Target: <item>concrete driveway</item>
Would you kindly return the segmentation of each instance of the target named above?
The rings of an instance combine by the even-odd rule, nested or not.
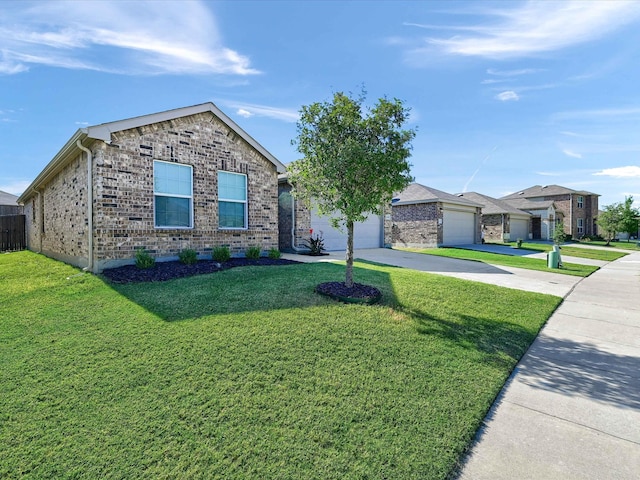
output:
[[[565,297],[582,278],[568,275],[529,270],[511,267],[492,265],[480,262],[441,257],[411,252],[381,248],[375,249],[359,249],[354,252],[354,258],[379,263],[449,276],[511,288]],[[314,257],[302,255],[285,255],[285,257],[305,262],[322,261],[341,261],[345,259],[345,251],[340,252],[331,252],[328,256]]]

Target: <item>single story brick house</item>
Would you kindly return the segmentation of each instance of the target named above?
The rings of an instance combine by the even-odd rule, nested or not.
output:
[[[481,204],[458,196],[416,183],[412,183],[403,191],[395,195],[392,202],[390,215],[385,215],[385,244],[394,247],[434,247],[481,243]]]
[[[209,254],[215,246],[228,245],[234,254],[240,255],[250,246],[258,245],[263,251],[278,247],[278,174],[285,171],[285,166],[211,102],[82,128],[72,136],[18,199],[24,207],[27,223],[27,247],[33,250],[94,272],[134,261],[136,249],[145,248],[159,260],[175,259],[182,249],[193,248],[201,255]]]
[[[502,200],[496,199],[492,197],[475,192],[467,192],[456,195],[459,197],[478,203],[482,205],[481,225],[483,238],[485,242],[502,242],[515,241],[518,239],[526,240],[532,238],[531,231],[531,221],[532,215],[525,211],[519,209]]]
[[[580,191],[557,185],[536,185],[500,198],[507,201],[523,199],[533,202],[553,202],[554,208],[558,215],[558,219],[562,219],[565,233],[576,239],[591,235],[597,235],[598,199],[599,195],[588,191]]]

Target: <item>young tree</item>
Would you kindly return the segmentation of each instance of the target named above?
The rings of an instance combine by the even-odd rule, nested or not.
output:
[[[620,203],[604,206],[603,210],[599,215],[597,221],[598,226],[601,231],[605,233],[606,245],[610,245],[611,240],[615,237],[616,233],[621,230],[622,212],[622,207]]]
[[[292,142],[303,156],[301,160],[293,162],[289,168],[290,181],[294,187],[294,193],[308,205],[316,204],[320,215],[329,215],[334,226],[344,223],[347,230],[347,245],[345,287],[353,288],[353,223],[364,221],[368,214],[382,214],[383,205],[390,203],[393,193],[405,189],[412,180],[408,159],[411,151],[411,142],[415,135],[415,130],[402,128],[408,118],[409,111],[399,99],[380,98],[373,107],[363,113],[364,91],[355,99],[341,92],[335,93],[332,102],[316,103],[302,107],[297,125],[297,138]]]
[[[555,225],[555,228],[553,232],[552,237],[553,240],[556,245],[559,245],[565,242],[567,237],[564,231],[564,225],[562,220]]]
[[[633,196],[625,197],[624,205],[622,205],[621,216],[620,232],[627,233],[627,241],[628,243],[632,235],[638,235],[638,219],[640,218],[640,214],[639,210],[633,207]]]

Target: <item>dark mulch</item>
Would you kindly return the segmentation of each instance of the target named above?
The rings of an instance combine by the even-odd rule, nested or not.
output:
[[[375,303],[381,298],[381,294],[380,290],[373,286],[356,283],[350,288],[346,286],[344,282],[325,282],[316,286],[315,291],[320,294],[339,300],[348,302],[353,301],[357,303]]]
[[[119,284],[141,282],[155,282],[168,280],[202,274],[212,273],[232,268],[246,266],[266,266],[295,264],[301,263],[293,260],[264,258],[255,259],[239,258],[233,258],[225,262],[219,263],[212,260],[199,260],[196,264],[190,265],[186,265],[178,261],[161,262],[157,262],[154,267],[147,269],[140,269],[134,265],[130,265],[104,270],[102,275],[107,278],[110,282]]]

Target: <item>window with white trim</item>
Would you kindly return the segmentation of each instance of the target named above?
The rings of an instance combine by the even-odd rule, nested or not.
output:
[[[583,234],[584,232],[584,221],[582,218],[578,218],[577,221],[577,226],[578,234]]]
[[[192,166],[180,164],[154,160],[154,224],[156,228],[193,228],[193,171]]]
[[[577,199],[577,207],[579,208],[583,208],[584,204],[584,197],[582,196],[578,196]]]
[[[218,193],[219,215],[219,228],[224,229],[247,229],[247,175],[223,171],[218,171]]]

